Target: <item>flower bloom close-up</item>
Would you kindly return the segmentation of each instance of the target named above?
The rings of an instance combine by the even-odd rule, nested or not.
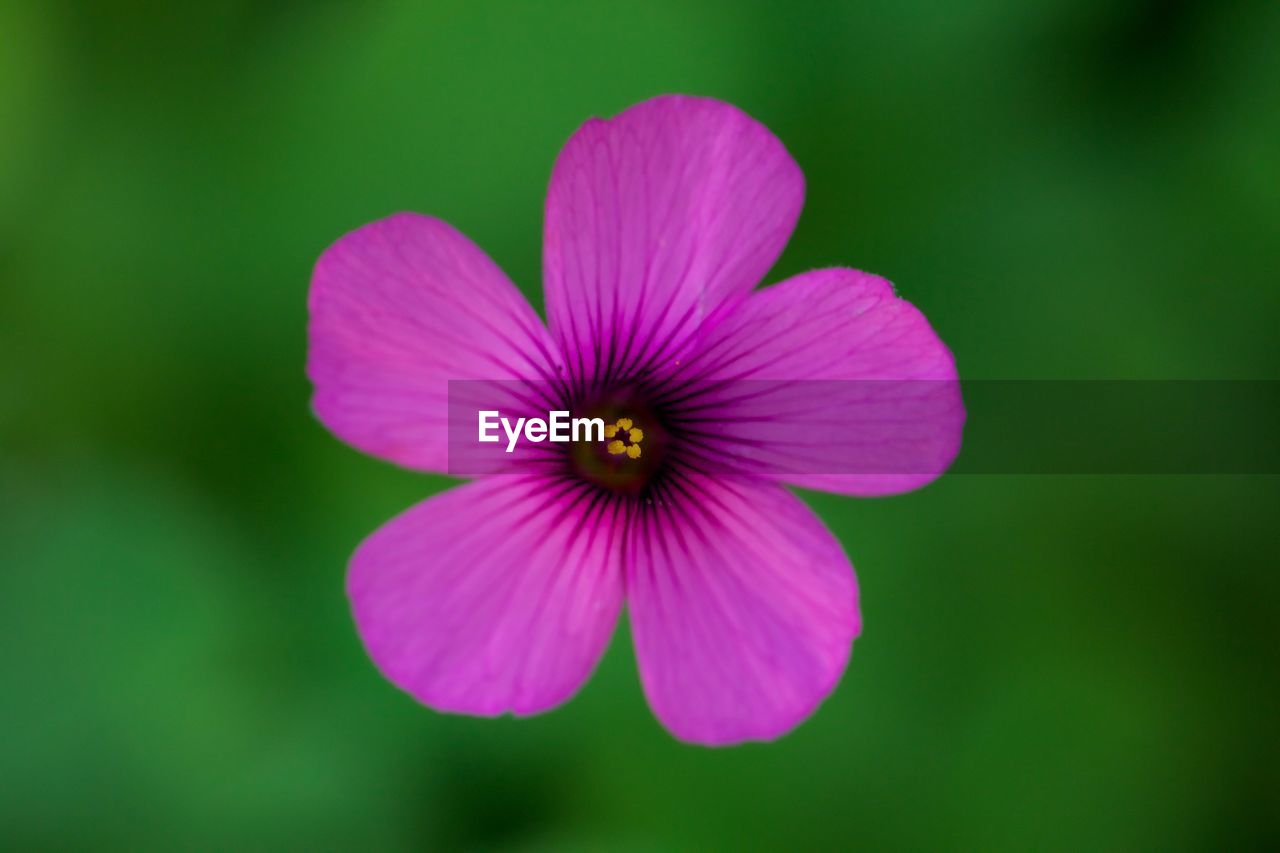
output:
[[[775,739],[808,716],[836,686],[862,625],[857,580],[842,545],[789,486],[867,497],[908,491],[930,482],[947,468],[959,449],[964,416],[953,358],[917,308],[900,298],[884,279],[848,268],[819,269],[758,289],[797,225],[804,194],[803,174],[786,150],[765,127],[732,105],[697,97],[663,96],[635,106],[608,120],[588,120],[567,142],[554,165],[544,211],[543,286],[546,324],[488,255],[442,220],[404,212],[356,229],[326,250],[316,265],[310,291],[308,374],[317,416],[340,439],[371,455],[417,470],[479,476],[422,502],[382,526],[356,549],[346,579],[357,630],[374,664],[391,681],[427,707],[473,715],[540,713],[565,701],[585,682],[611,638],[625,604],[642,683],[654,715],[679,739],[704,745]],[[482,471],[463,470],[457,448],[476,441],[475,408],[501,409],[504,415],[543,418],[558,410],[602,422],[603,434],[571,442],[526,444]],[[461,396],[478,402],[461,422],[454,410]]]

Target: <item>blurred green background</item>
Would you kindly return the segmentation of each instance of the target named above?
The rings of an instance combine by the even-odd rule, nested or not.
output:
[[[866,626],[842,684],[814,718],[779,743],[716,751],[678,745],[648,714],[624,626],[587,688],[562,710],[530,720],[475,720],[427,712],[378,677],[355,638],[343,593],[345,561],[357,542],[392,515],[449,483],[380,464],[338,443],[310,416],[304,368],[307,278],[319,251],[345,231],[400,209],[440,215],[479,242],[540,306],[541,203],[555,153],[578,124],[661,92],[703,93],[737,103],[780,135],[808,176],[807,209],[772,279],[821,265],[850,264],[887,276],[932,320],[968,378],[1277,378],[1280,295],[1280,7],[1273,2],[940,2],[889,0],[847,5],[734,2],[558,3],[5,3],[0,4],[0,847],[15,849],[734,849],[1274,849],[1280,841],[1278,496],[1275,477],[947,477],[919,493],[881,501],[807,496],[843,541],[860,573]]]

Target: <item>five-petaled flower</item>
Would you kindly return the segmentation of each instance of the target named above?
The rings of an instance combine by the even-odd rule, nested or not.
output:
[[[564,702],[584,683],[608,643],[625,600],[645,695],[660,721],[681,740],[715,745],[777,737],[797,725],[831,692],[843,671],[861,623],[855,574],[839,543],[787,484],[861,496],[909,491],[939,476],[958,451],[963,416],[953,359],[921,314],[880,278],[846,268],[821,269],[755,290],[782,250],[798,220],[804,192],[802,172],[771,132],[733,106],[703,98],[664,95],[578,129],[554,166],[545,209],[544,256],[545,326],[498,267],[464,236],[437,218],[405,213],[372,223],[339,239],[317,262],[311,285],[308,368],[317,416],[336,435],[363,451],[413,469],[449,471],[448,398],[452,379],[530,382],[530,404],[599,416],[609,425],[607,452],[560,444],[535,444],[528,459],[430,498],[390,521],[359,546],[346,580],[357,629],[374,663],[388,679],[430,708],[481,715],[538,713]]]

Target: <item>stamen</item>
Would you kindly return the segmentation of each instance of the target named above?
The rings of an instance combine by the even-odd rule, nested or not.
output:
[[[634,460],[640,457],[642,452],[639,444],[644,440],[644,433],[642,429],[635,427],[632,418],[620,418],[613,424],[605,425],[604,435],[608,439],[614,439],[606,445],[607,452],[612,455],[625,455]],[[625,436],[626,440],[618,437],[620,433]]]

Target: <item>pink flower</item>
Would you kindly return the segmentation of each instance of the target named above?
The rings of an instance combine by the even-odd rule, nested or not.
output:
[[[451,380],[518,380],[529,383],[528,414],[543,406],[602,416],[612,429],[603,446],[539,444],[498,472],[431,497],[387,523],[357,548],[346,582],[359,634],[381,673],[420,702],[443,712],[538,714],[567,700],[584,683],[606,646],[626,600],[644,689],[657,718],[679,739],[710,745],[776,738],[807,718],[838,682],[861,624],[853,569],[836,539],[784,483],[858,496],[909,491],[939,476],[958,452],[963,416],[953,359],[921,314],[880,278],[847,268],[817,270],[753,291],[785,246],[801,210],[804,187],[799,167],[769,130],[730,105],[703,98],[667,95],[636,105],[613,119],[589,121],[570,138],[555,164],[546,204],[544,247],[545,326],[494,262],[444,221],[400,213],[343,236],[317,262],[311,286],[308,369],[318,418],[340,438],[363,451],[413,469],[449,472]]]

